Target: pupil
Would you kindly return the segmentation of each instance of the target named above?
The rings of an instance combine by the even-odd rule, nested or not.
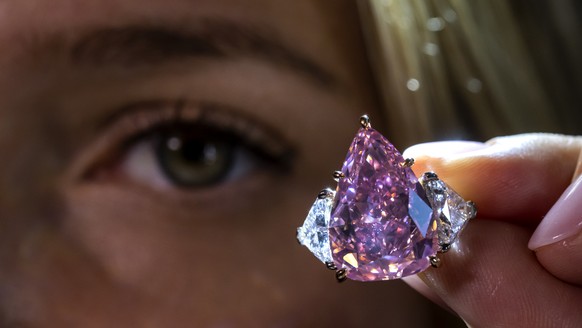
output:
[[[195,141],[186,142],[182,147],[181,153],[185,161],[188,161],[195,165],[205,164],[208,165],[212,165],[216,161],[217,149],[215,144],[211,143],[205,143],[196,139]]]
[[[217,150],[216,146],[212,144],[209,144],[204,147],[204,160],[207,165],[209,165],[216,162],[217,158]]]

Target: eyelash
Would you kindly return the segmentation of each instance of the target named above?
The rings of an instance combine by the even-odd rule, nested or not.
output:
[[[105,132],[105,151],[101,151],[97,158],[83,175],[85,180],[102,179],[108,176],[107,171],[114,167],[118,166],[128,152],[135,146],[142,142],[157,136],[162,136],[164,132],[175,130],[186,127],[201,127],[221,134],[225,137],[236,142],[236,147],[246,149],[262,164],[260,168],[270,169],[280,174],[288,173],[292,169],[293,150],[278,135],[271,130],[240,114],[235,114],[236,110],[222,105],[203,103],[194,105],[181,102],[147,102],[125,107],[109,120],[108,127]],[[156,158],[157,164],[161,169],[159,159]],[[185,187],[178,184],[174,184],[175,187]]]

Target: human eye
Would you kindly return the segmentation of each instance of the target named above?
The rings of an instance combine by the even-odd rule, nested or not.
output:
[[[108,133],[109,148],[101,158],[89,171],[85,178],[113,182],[126,182],[158,190],[175,189],[185,191],[197,191],[232,184],[256,177],[274,176],[289,171],[291,164],[291,149],[275,132],[252,119],[236,113],[236,110],[220,106],[205,104],[192,105],[180,102],[144,104],[134,106],[121,118],[117,119]]]

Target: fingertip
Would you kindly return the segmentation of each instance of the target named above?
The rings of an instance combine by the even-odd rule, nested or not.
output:
[[[555,243],[559,242],[579,233],[582,228],[582,176],[581,176],[568,187],[548,212],[535,231],[527,246],[532,250]]]
[[[582,233],[580,233],[562,241],[535,249],[536,256],[540,264],[549,272],[554,276],[563,281],[578,286],[582,286],[582,266],[578,264],[582,262]]]

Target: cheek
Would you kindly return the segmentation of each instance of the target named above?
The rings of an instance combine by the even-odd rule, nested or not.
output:
[[[140,314],[146,316],[195,319],[199,322],[215,323],[219,321],[234,320],[258,324],[270,321],[288,321],[299,315],[312,315],[304,305],[319,299],[326,293],[313,287],[321,285],[313,282],[325,280],[330,284],[334,283],[333,276],[308,256],[295,240],[295,230],[305,215],[305,208],[310,201],[297,196],[312,193],[313,189],[308,192],[304,188],[288,182],[277,192],[260,195],[238,195],[247,201],[246,208],[236,203],[192,206],[174,204],[170,201],[143,198],[147,193],[132,193],[129,189],[103,185],[80,187],[69,193],[70,215],[65,221],[66,230],[102,267],[114,285],[128,286],[136,293],[143,297],[142,301],[155,307],[156,312]],[[148,318],[154,322],[160,318]],[[306,262],[314,265],[305,267]]]
[[[122,326],[133,326],[134,318],[124,315],[128,313],[136,313],[141,306],[141,301],[134,293],[123,286],[112,284],[109,278],[102,269],[101,264],[77,244],[49,225],[42,223],[28,226],[26,231],[11,231],[19,237],[17,248],[11,248],[10,261],[4,255],[0,282],[2,299],[1,303],[2,309],[0,316],[3,327],[65,327],[69,326],[86,327],[108,327],[113,321]],[[125,312],[120,313],[122,307]]]

